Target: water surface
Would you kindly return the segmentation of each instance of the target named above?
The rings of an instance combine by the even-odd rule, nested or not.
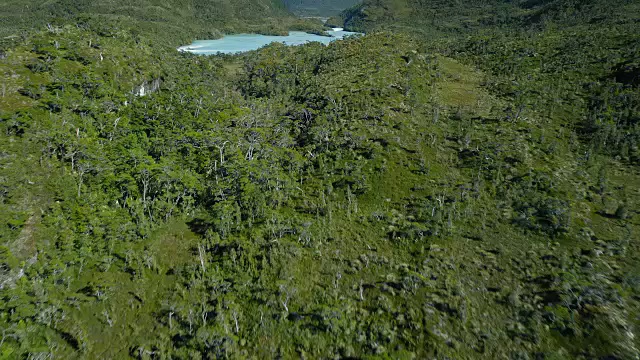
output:
[[[235,54],[248,51],[256,50],[273,42],[280,42],[289,45],[301,45],[310,42],[316,41],[325,44],[342,39],[346,36],[360,34],[358,33],[345,31],[341,28],[337,28],[332,31],[327,31],[328,36],[323,36],[297,31],[290,32],[288,36],[275,36],[255,34],[241,34],[227,35],[220,39],[214,40],[198,40],[189,45],[181,47],[177,50],[199,54],[207,55],[220,53],[227,54]]]

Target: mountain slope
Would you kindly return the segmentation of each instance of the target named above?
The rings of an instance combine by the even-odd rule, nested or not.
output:
[[[436,38],[429,42],[432,49],[475,64],[496,77],[490,80],[492,89],[511,99],[518,97],[527,103],[522,106],[560,110],[555,104],[560,102],[568,104],[580,99],[585,103],[570,110],[574,116],[563,119],[582,129],[581,135],[592,140],[592,147],[619,155],[623,154],[634,163],[640,159],[638,151],[637,104],[636,90],[640,47],[640,25],[636,16],[640,11],[640,1],[610,1],[594,0],[576,2],[567,0],[496,2],[475,1],[459,2],[397,0],[370,0],[344,12],[342,16],[348,28],[371,31],[387,28],[412,34],[419,37]],[[615,114],[605,114],[603,107],[606,102],[614,102]],[[631,98],[626,106],[619,103],[620,96]],[[632,114],[626,114],[624,106],[632,110]]]
[[[454,33],[476,28],[479,24],[484,23],[489,19],[506,12],[505,9],[513,10],[513,6],[508,3],[494,0],[484,1],[467,1],[463,2],[439,0],[365,0],[360,4],[343,12],[341,16],[346,27],[355,30],[366,31],[379,30],[383,28],[397,28],[409,31],[428,31],[438,33]]]
[[[497,358],[542,356],[560,358],[632,358],[638,353],[636,340],[638,307],[638,213],[640,173],[622,161],[596,153],[585,157],[587,148],[562,121],[496,93],[486,83],[487,74],[447,57],[425,52],[425,44],[403,35],[382,33],[323,46],[315,43],[293,48],[278,44],[231,59],[193,56],[151,47],[125,32],[113,38],[70,26],[55,32],[44,32],[11,49],[0,65],[7,87],[0,101],[1,223],[0,274],[0,324],[7,335],[3,347],[5,357],[44,356],[106,358],[190,357],[325,358],[364,356],[399,358]],[[135,95],[144,82],[155,90],[143,98]]]
[[[613,2],[601,0],[574,1],[568,0],[531,0],[503,1],[495,0],[481,1],[475,0],[465,1],[427,0],[365,0],[360,4],[343,12],[342,16],[346,26],[358,30],[374,30],[382,26],[393,27],[405,27],[405,30],[422,31],[435,31],[459,33],[466,33],[503,27],[507,28],[541,26],[546,22],[552,24],[575,25],[600,24],[608,22],[621,23],[635,23],[638,10],[638,2],[619,0]]]
[[[160,0],[146,0],[133,2],[124,0],[112,0],[105,2],[57,0],[44,2],[38,1],[21,1],[5,0],[0,3],[0,36],[14,35],[21,30],[29,29],[35,26],[42,27],[49,23],[59,25],[70,22],[88,22],[94,26],[105,24],[117,25],[134,30],[158,41],[170,42],[180,36],[190,39],[194,36],[218,37],[225,32],[253,31],[281,33],[296,22],[280,0],[194,0],[182,1]]]
[[[10,43],[0,54],[0,327],[3,331],[0,358],[220,359],[224,358],[539,359],[637,359],[640,355],[640,183],[638,136],[639,111],[637,2],[615,2],[612,15],[597,14],[604,1],[460,2],[454,1],[368,1],[350,12],[370,34],[324,45],[315,42],[294,48],[277,44],[236,56],[195,56],[152,41],[183,19],[198,23],[188,7],[178,8],[174,18],[158,9],[116,16],[95,5],[80,10],[97,12],[66,18],[49,29],[32,32]],[[153,28],[132,28],[133,18],[143,18]],[[253,26],[243,19],[232,26]],[[175,30],[177,38],[193,30]]]

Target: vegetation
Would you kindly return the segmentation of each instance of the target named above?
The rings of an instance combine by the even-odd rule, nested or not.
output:
[[[280,35],[285,34],[289,30],[301,30],[318,31],[323,28],[321,24],[297,19],[288,12],[283,3],[278,0],[198,0],[176,1],[145,0],[133,2],[125,0],[96,1],[80,0],[57,0],[44,2],[36,0],[2,0],[0,4],[0,37],[17,36],[27,33],[35,27],[60,26],[72,23],[82,27],[91,27],[101,35],[108,36],[110,31],[115,28],[126,29],[134,36],[142,36],[153,41],[155,46],[160,45],[178,46],[189,42],[194,38],[218,38],[227,33],[252,32]]]
[[[284,3],[288,9],[297,14],[308,17],[309,16],[334,16],[340,14],[345,9],[353,6],[359,3],[361,0],[283,0]]]
[[[3,41],[0,55],[0,358],[384,358],[635,359],[639,357],[640,295],[640,215],[638,38],[637,1],[529,1],[525,2],[368,0],[340,16],[347,26],[369,34],[324,45],[314,43],[292,48],[277,43],[244,55],[207,57],[177,52],[172,46],[200,31],[208,10],[189,12],[185,4],[134,30],[132,21],[154,13],[143,6],[125,15],[90,3],[76,13],[71,3],[47,2],[61,12],[35,11],[12,29],[37,28]],[[272,13],[279,30],[307,25],[284,13]],[[251,14],[218,31],[264,26]],[[194,20],[171,34],[150,29],[169,29],[185,19]],[[17,6],[18,2],[2,1],[0,8]]]
[[[591,142],[590,152],[605,151],[637,164],[640,159],[638,151],[638,68],[640,41],[636,16],[640,11],[640,3],[633,1],[620,1],[613,4],[609,1],[594,0],[579,2],[557,0],[516,2],[500,5],[496,2],[467,2],[462,6],[451,4],[446,7],[437,2],[424,3],[405,0],[384,2],[369,1],[344,13],[343,18],[349,28],[372,31],[388,25],[406,30],[411,27],[411,32],[419,38],[436,36],[438,40],[429,43],[431,49],[477,66],[492,76],[487,84],[493,93],[519,102],[518,108],[544,109],[545,117],[564,121],[577,130],[578,134]],[[568,109],[557,105],[571,103],[566,114],[556,113]]]

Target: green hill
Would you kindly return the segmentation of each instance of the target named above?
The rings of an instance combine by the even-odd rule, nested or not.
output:
[[[637,15],[640,11],[640,4],[635,1],[606,1],[594,0],[578,2],[561,0],[549,1],[519,1],[510,3],[471,1],[465,3],[429,1],[420,2],[400,0],[388,2],[373,0],[344,12],[342,16],[348,28],[371,32],[386,27],[413,34],[418,37],[436,37],[429,43],[432,49],[472,63],[495,76],[494,90],[507,98],[526,97],[527,105],[533,108],[553,109],[558,102],[572,102],[579,98],[583,103],[577,106],[570,121],[583,130],[582,135],[594,141],[594,146],[611,152],[622,151],[635,163],[638,159],[638,137],[634,115],[613,114],[615,124],[605,124],[600,120],[603,102],[610,101],[601,98],[605,92],[623,93],[634,97],[635,89],[632,85],[637,84],[640,42]],[[612,144],[604,145],[612,138],[616,139]]]
[[[97,27],[107,24],[130,29],[156,41],[169,42],[173,45],[177,42],[191,41],[195,36],[215,38],[224,33],[247,32],[259,32],[280,34],[285,32],[290,28],[298,28],[319,29],[318,25],[302,23],[293,17],[279,0],[194,0],[182,1],[160,0],[127,1],[123,0],[112,0],[104,2],[55,0],[46,2],[38,1],[19,1],[5,0],[0,3],[0,37],[15,35],[35,27],[44,28],[47,24],[58,25],[73,22],[81,24],[87,23]]]
[[[403,0],[365,0],[361,4],[343,12],[342,16],[348,28],[373,31],[382,27],[399,28],[412,31],[434,31],[446,34],[451,33],[468,33],[490,29],[505,28],[528,28],[534,26],[540,27],[547,23],[557,25],[582,25],[609,22],[635,22],[638,6],[636,1],[617,1],[611,2],[600,0],[572,1],[568,0],[529,0],[507,1],[492,0],[486,1]]]
[[[349,27],[369,33],[325,46],[315,42],[294,48],[277,44],[236,56],[196,56],[167,47],[208,29],[205,18],[215,22],[217,31],[276,30],[305,25],[260,1],[244,4],[267,12],[266,21],[237,5],[197,8],[175,2],[156,3],[157,9],[105,7],[99,4],[46,3],[10,32],[22,35],[5,42],[0,53],[0,330],[0,358],[166,358],[577,359],[636,359],[640,354],[640,154],[638,1],[482,1],[370,0],[341,14]],[[15,2],[3,1],[3,17],[20,13]],[[223,24],[215,12],[237,16]]]

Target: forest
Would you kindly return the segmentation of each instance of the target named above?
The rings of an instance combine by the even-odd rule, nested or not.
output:
[[[245,32],[280,34],[293,30],[320,32],[325,28],[319,20],[303,19],[290,1],[269,0],[15,1],[0,1],[0,359],[270,359],[640,359],[640,1],[634,0],[367,0],[347,3],[327,24],[365,33],[326,45],[315,43],[292,47],[277,43],[239,55],[195,55],[175,50],[192,40]],[[325,1],[318,9],[336,8],[338,1]]]

